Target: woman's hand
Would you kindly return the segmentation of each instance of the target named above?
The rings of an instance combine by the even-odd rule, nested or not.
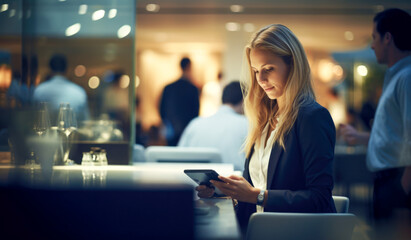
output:
[[[350,125],[346,124],[340,124],[339,127],[339,131],[340,133],[343,137],[346,142],[350,145],[359,145],[357,144],[367,145],[369,140],[369,133],[364,132],[360,132]]]
[[[198,193],[197,195],[201,198],[209,198],[213,196],[214,194],[214,189],[206,186],[207,185],[200,185],[195,188],[196,191],[197,189]]]
[[[236,175],[232,175],[228,177],[219,176],[219,179],[225,182],[210,180],[210,182],[222,192],[226,195],[243,202],[246,202],[255,204],[257,200],[257,195],[259,194],[260,190],[253,187],[245,178]]]

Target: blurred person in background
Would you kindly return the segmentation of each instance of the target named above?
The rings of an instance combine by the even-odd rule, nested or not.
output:
[[[380,97],[382,92],[382,88],[380,87],[376,87],[373,92],[370,93],[368,98],[367,99],[363,104],[361,110],[359,114],[363,123],[366,128],[366,132],[371,130],[375,114],[376,108],[378,104],[378,101]]]
[[[223,90],[222,101],[223,105],[219,108],[217,112],[211,116],[207,117],[198,117],[192,120],[186,128],[183,133],[177,146],[186,147],[210,147],[218,149],[222,154],[223,163],[232,163],[235,170],[243,171],[244,167],[244,162],[245,156],[241,148],[247,135],[248,126],[246,118],[243,115],[243,97],[240,83],[237,80],[228,84]]]
[[[121,70],[116,70],[114,71],[109,71],[106,75],[106,80],[109,84],[105,87],[103,96],[102,100],[103,104],[102,113],[108,114],[110,121],[113,121],[114,127],[119,128],[128,139],[129,133],[129,120],[130,118],[128,86],[124,84],[124,80],[128,76]]]
[[[199,115],[199,110],[200,106],[199,101],[199,90],[192,82],[192,73],[191,60],[188,58],[183,58],[180,63],[180,65],[182,72],[182,76],[176,81],[166,86],[163,91],[160,106],[160,113],[163,124],[165,128],[167,143],[170,146],[176,146],[185,128],[191,120]]]
[[[368,145],[367,154],[367,165],[370,170],[375,172],[373,204],[375,218],[380,219],[390,218],[395,208],[405,207],[411,210],[411,89],[411,33],[408,29],[411,25],[411,16],[405,11],[398,9],[388,9],[374,16],[374,23],[372,35],[373,41],[371,46],[375,53],[378,63],[387,65],[388,69],[385,75],[382,94],[377,107],[371,133],[358,131],[350,125],[341,125],[341,131],[346,141],[350,144],[361,144]]]
[[[213,185],[225,194],[238,201],[237,210],[237,217],[243,230],[247,229],[248,221],[253,212],[289,212],[332,213],[336,212],[332,197],[333,181],[333,172],[332,167],[336,137],[335,128],[333,121],[328,111],[316,102],[310,75],[310,69],[305,52],[301,44],[294,34],[285,26],[278,24],[273,24],[263,28],[253,35],[251,42],[245,49],[246,62],[244,85],[245,96],[244,101],[245,114],[249,121],[249,130],[245,145],[245,152],[247,157],[243,177],[232,175],[228,177],[218,176],[223,182],[210,181]],[[197,187],[199,197],[212,197],[215,189],[202,185]]]
[[[65,56],[61,54],[54,54],[49,61],[49,65],[51,72],[51,74],[49,79],[41,83],[35,88],[33,98],[34,102],[48,102],[50,109],[51,123],[56,124],[60,103],[69,103],[71,108],[74,109],[78,121],[89,119],[89,109],[86,91],[80,86],[67,79],[66,75],[67,65],[67,60]]]

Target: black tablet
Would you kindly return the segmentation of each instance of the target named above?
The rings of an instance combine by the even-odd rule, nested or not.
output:
[[[209,187],[211,186],[210,180],[212,180],[224,182],[218,178],[219,174],[215,171],[211,169],[188,169],[184,170],[185,175],[186,174],[199,185],[205,185]]]

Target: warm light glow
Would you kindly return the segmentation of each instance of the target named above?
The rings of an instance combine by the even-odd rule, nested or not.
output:
[[[203,86],[202,91],[200,106],[201,110],[201,116],[210,116],[216,112],[221,104],[221,87],[219,82],[215,81],[209,81]]]
[[[368,71],[367,67],[363,65],[359,65],[357,68],[357,72],[359,75],[365,77],[363,76],[367,76],[368,72]]]
[[[3,12],[8,10],[8,4],[2,4],[1,7],[0,12]]]
[[[140,79],[136,74],[135,79],[135,88],[137,88],[140,84]]]
[[[319,77],[322,81],[327,83],[333,80],[333,68],[334,64],[329,60],[325,59],[322,60],[321,59],[318,65],[318,75]]]
[[[336,76],[339,81],[343,76],[343,68],[339,65],[334,65],[332,70],[333,70],[334,75]]]
[[[119,86],[124,89],[128,87],[130,83],[130,77],[127,75],[122,75],[122,77],[120,79]]]
[[[150,12],[158,12],[160,10],[160,6],[157,4],[147,4],[146,6],[146,10]]]
[[[242,5],[231,5],[230,8],[231,11],[236,13],[243,12],[244,8]]]
[[[0,89],[8,89],[11,83],[12,79],[12,72],[9,66],[8,66],[4,64],[2,65],[0,65]]]
[[[79,6],[79,10],[78,13],[79,15],[83,15],[87,13],[87,8],[89,7],[85,4],[83,4]]]
[[[110,9],[108,16],[108,18],[110,18],[111,19],[116,17],[117,13],[117,9]]]
[[[227,24],[226,22],[226,26],[225,24],[227,30],[230,31],[239,31],[240,29],[241,28],[239,23],[232,22],[228,22]]]
[[[79,23],[75,23],[77,24],[74,24],[70,26],[66,29],[65,34],[67,36],[72,36],[76,34],[80,31],[81,27],[81,24]]]
[[[123,38],[130,34],[131,30],[131,29],[130,25],[123,25],[123,26],[119,28],[118,33],[117,31],[118,38]]]
[[[95,89],[99,87],[98,86],[100,85],[100,80],[97,76],[93,76],[89,79],[88,84],[88,85],[91,89]]]
[[[103,10],[99,10],[95,11],[92,15],[92,20],[95,21],[99,20],[103,18],[105,14],[105,11]]]
[[[349,31],[346,31],[344,34],[345,39],[349,41],[353,41],[354,40],[354,36],[353,32]]]
[[[77,65],[74,70],[74,72],[77,77],[81,77],[85,75],[86,71],[86,67],[83,65]]]
[[[255,25],[251,23],[245,23],[244,26],[244,30],[247,32],[254,32],[255,30]]]

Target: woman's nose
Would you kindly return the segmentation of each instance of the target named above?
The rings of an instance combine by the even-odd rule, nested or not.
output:
[[[260,71],[257,75],[257,80],[258,82],[262,82],[266,81],[266,79],[265,75],[261,72]]]

